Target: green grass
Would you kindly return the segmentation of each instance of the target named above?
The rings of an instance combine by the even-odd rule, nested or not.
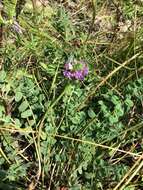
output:
[[[4,0],[4,8],[2,14],[3,20],[0,20],[4,32],[0,31],[2,35],[1,43],[0,78],[0,189],[5,190],[67,190],[139,190],[143,188],[143,165],[142,156],[143,146],[142,142],[143,130],[143,67],[142,44],[143,37],[142,20],[142,12],[143,10],[141,1],[86,1],[49,1],[46,6],[39,5],[33,6],[32,2],[28,0],[18,16],[17,21],[21,28],[21,32],[17,33],[13,27],[13,23],[16,12],[16,0],[12,4]],[[83,60],[88,65],[89,73],[83,81],[71,80],[67,79],[63,74],[65,62],[71,57],[78,61]]]

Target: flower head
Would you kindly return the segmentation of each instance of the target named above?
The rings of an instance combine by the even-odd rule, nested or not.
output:
[[[23,33],[23,29],[22,28],[16,20],[15,20],[13,24],[12,23],[12,28],[14,31],[15,32],[19,34],[22,34]]]
[[[84,61],[74,61],[74,59],[72,63],[72,61],[67,62],[64,67],[64,71],[63,74],[66,78],[70,79],[83,80],[84,80],[84,77],[88,75],[88,68]]]

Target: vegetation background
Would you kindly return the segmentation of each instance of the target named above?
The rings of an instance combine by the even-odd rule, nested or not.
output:
[[[143,190],[143,158],[142,154],[143,148],[143,56],[143,0],[137,0],[44,0],[1,0],[0,5],[0,77],[0,190],[7,190],[96,190]],[[78,61],[84,60],[90,71],[83,81],[68,79],[63,74],[65,63],[73,57]]]

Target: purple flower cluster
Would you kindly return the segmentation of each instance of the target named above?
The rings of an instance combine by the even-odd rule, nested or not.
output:
[[[23,33],[23,30],[17,21],[15,20],[12,25],[12,28],[16,33],[21,34]]]
[[[69,79],[84,80],[84,77],[88,75],[88,68],[86,64],[82,61],[78,62],[74,62],[72,63],[70,62],[65,64],[64,69],[63,75],[67,78]]]

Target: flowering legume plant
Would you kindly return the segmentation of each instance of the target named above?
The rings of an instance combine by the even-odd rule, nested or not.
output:
[[[71,79],[82,80],[80,81],[84,80],[84,79],[88,74],[88,67],[84,61],[77,61],[73,59],[74,60],[67,61],[64,66],[64,71],[63,73],[66,78]]]
[[[120,1],[96,0],[80,1],[70,0],[66,1],[26,0],[0,0],[0,7],[0,96],[0,190],[104,190],[143,190],[143,179],[142,174],[143,163],[142,159],[143,145],[143,52],[143,29],[142,25],[143,7],[142,1],[124,0]]]

